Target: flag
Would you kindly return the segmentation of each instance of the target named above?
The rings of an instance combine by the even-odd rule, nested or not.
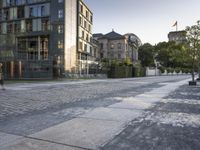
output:
[[[177,26],[177,20],[173,25],[172,27]]]

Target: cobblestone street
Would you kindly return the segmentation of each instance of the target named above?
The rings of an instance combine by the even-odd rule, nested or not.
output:
[[[161,77],[153,77],[143,78],[91,80],[75,81],[65,81],[24,84],[10,84],[6,86],[6,91],[0,91],[0,149],[5,150],[33,150],[38,149],[44,150],[93,149],[137,149],[141,150],[150,149],[185,149],[200,149],[199,129],[200,125],[200,110],[199,108],[200,90],[199,86],[195,87],[188,87],[187,83],[190,76],[165,76]]]

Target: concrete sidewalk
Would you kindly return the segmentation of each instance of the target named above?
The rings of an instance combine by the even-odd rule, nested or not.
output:
[[[111,99],[120,100],[120,102],[104,107],[98,107],[91,110],[83,114],[78,115],[76,118],[67,121],[27,136],[20,135],[16,135],[5,133],[0,133],[0,140],[1,150],[52,150],[91,149],[97,149],[106,146],[109,142],[115,138],[123,131],[128,127],[131,121],[146,115],[146,110],[154,107],[157,102],[161,102],[167,96],[179,87],[185,84],[187,80],[177,82],[165,83],[159,88],[152,89],[151,91],[138,95],[134,97],[108,97]],[[198,125],[199,121],[198,119],[197,124]]]

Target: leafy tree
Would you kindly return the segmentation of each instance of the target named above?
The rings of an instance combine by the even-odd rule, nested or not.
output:
[[[151,66],[155,66],[154,61],[154,48],[151,44],[147,43],[146,43],[140,47],[139,48],[138,52],[139,58],[140,62],[141,60],[141,65],[144,67]]]
[[[177,43],[172,41],[169,42],[162,42],[158,43],[155,47],[156,59],[160,64],[162,66],[168,68],[168,67],[173,68],[180,67],[181,69],[184,63],[186,56],[186,50],[184,44]]]
[[[194,78],[195,74],[194,74],[196,67],[196,66],[200,67],[200,21],[197,21],[197,24],[195,25],[190,26],[186,27],[186,31],[187,31],[186,37],[188,42],[188,61],[191,63],[192,67],[192,80],[194,83]]]

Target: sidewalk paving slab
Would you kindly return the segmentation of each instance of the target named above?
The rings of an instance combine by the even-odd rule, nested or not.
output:
[[[113,121],[98,120],[94,119],[78,118],[76,118],[71,120],[53,127],[51,127],[35,134],[31,135],[30,137],[56,142],[62,143],[65,144],[70,145],[87,148],[90,149],[94,149],[103,144],[119,133],[119,132],[123,130],[123,124],[119,122]]]
[[[13,142],[12,141],[9,145],[5,146],[2,146],[0,149],[1,150],[84,150],[81,148],[73,147],[65,145],[54,143],[49,142],[45,141],[38,140],[34,139],[25,138],[18,140],[17,140]]]
[[[0,148],[5,145],[9,145],[8,144],[13,142],[17,140],[22,138],[23,137],[14,135],[1,132],[0,133],[0,145],[1,147]]]
[[[82,117],[84,118],[95,119],[107,120],[114,121],[118,121],[126,124],[127,123],[131,121],[135,118],[141,115],[142,113],[142,111],[140,110],[121,109],[117,108],[111,108],[99,107],[101,108],[97,108],[92,111],[81,116]]]

